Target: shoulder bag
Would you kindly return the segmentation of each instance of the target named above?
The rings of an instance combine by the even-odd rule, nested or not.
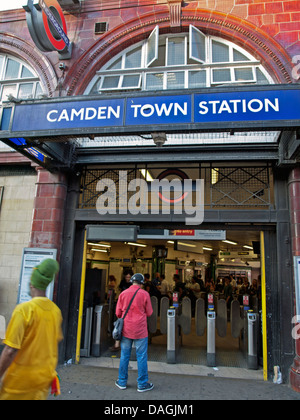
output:
[[[137,294],[140,289],[138,289],[132,298],[126,311],[123,317],[118,319],[114,323],[114,328],[112,334],[113,339],[119,341],[120,341],[122,337],[122,333],[124,324],[124,320]]]

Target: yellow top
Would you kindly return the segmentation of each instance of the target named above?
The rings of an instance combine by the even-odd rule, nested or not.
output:
[[[28,302],[18,305],[14,311],[6,333],[6,338],[3,343],[12,348],[19,350],[13,362],[6,372],[3,381],[2,391],[14,394],[49,388],[56,374],[56,369],[58,361],[58,343],[63,339],[61,327],[62,321],[62,317],[61,312],[57,306],[46,297],[37,297]]]

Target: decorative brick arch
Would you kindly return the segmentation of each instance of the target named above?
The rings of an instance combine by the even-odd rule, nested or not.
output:
[[[49,97],[53,97],[58,82],[56,76],[55,72],[50,62],[45,55],[41,53],[35,48],[30,44],[14,35],[10,34],[6,34],[0,33],[0,51],[6,54],[12,55],[20,59],[28,64],[37,74],[43,87],[47,89],[46,93]]]
[[[117,27],[107,33],[82,56],[73,66],[66,78],[64,86],[69,96],[83,94],[88,85],[100,68],[114,56],[130,46],[147,38],[157,24],[161,34],[174,32],[187,32],[191,24],[208,34],[217,36],[231,41],[241,46],[258,58],[277,83],[292,83],[291,73],[292,69],[291,58],[280,45],[270,36],[253,24],[240,18],[222,13],[203,9],[190,10],[182,11],[181,28],[172,28],[170,24],[170,15],[168,11],[163,11],[147,14]]]

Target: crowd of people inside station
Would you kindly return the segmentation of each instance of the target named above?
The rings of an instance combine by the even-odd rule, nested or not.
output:
[[[247,277],[243,277],[239,276],[235,278],[232,274],[224,277],[218,277],[215,281],[212,279],[203,280],[201,275],[194,275],[189,282],[184,282],[177,273],[173,275],[173,285],[166,279],[165,275],[157,272],[153,278],[148,273],[144,274],[145,280],[144,289],[152,296],[158,297],[159,302],[162,297],[168,297],[171,303],[174,291],[178,293],[179,303],[185,297],[190,297],[193,308],[197,299],[203,297],[204,299],[207,294],[211,293],[215,295],[220,299],[225,299],[229,307],[233,299],[238,299],[242,305],[243,295],[256,296],[260,301],[261,297],[260,276],[256,279],[253,279],[251,285]],[[130,280],[133,274],[133,271],[126,271],[119,286],[117,287],[117,282],[114,276],[109,276],[109,284],[108,288],[115,291],[117,295],[131,286]]]

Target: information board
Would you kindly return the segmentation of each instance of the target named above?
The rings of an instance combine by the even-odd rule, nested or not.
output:
[[[17,303],[23,303],[31,300],[30,289],[30,281],[33,269],[46,259],[56,259],[57,253],[56,249],[25,248],[23,248],[23,255],[19,287],[18,299]],[[46,291],[46,296],[51,300],[53,299],[54,281],[49,286]]]

